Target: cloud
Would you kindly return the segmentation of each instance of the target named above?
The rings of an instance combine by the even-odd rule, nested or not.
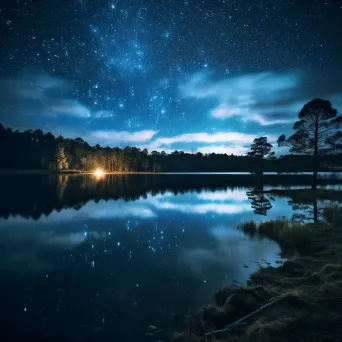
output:
[[[247,142],[251,143],[256,136],[237,132],[218,132],[213,134],[203,133],[196,133],[184,134],[176,136],[164,138],[162,137],[158,138],[157,142],[158,141],[160,145],[169,145],[175,143],[191,143],[195,142],[204,143],[218,143],[222,142],[237,143],[242,143]]]
[[[97,141],[103,145],[107,144],[126,143],[136,143],[150,141],[158,131],[150,130],[145,130],[133,132],[123,131],[111,131],[100,130],[94,131],[89,133],[88,139],[91,141]]]
[[[56,248],[66,249],[70,249],[75,247],[83,243],[87,240],[87,236],[82,232],[70,232],[72,233],[62,234],[56,235],[52,234],[49,236],[44,236],[45,240],[45,243]],[[107,234],[104,232],[99,232],[101,233],[94,231],[96,232],[90,232],[87,234],[93,238],[91,239],[104,239]]]
[[[62,90],[69,87],[69,84],[64,80],[60,78],[56,77],[52,77],[47,74],[38,74],[30,73],[17,78],[4,79],[0,79],[1,88],[5,93],[8,96],[7,99],[10,100],[17,97],[37,100],[35,99],[41,99],[45,97],[48,92],[55,90]]]
[[[84,107],[80,105],[77,101],[71,100],[59,100],[51,105],[48,111],[48,115],[70,115],[78,117],[86,117],[89,115],[89,111]]]
[[[217,191],[203,192],[199,194],[196,195],[197,198],[201,200],[210,201],[232,201],[239,202],[248,201],[248,197],[245,190],[236,190],[232,191],[230,190],[228,191]]]
[[[60,117],[91,118],[96,119],[112,117],[112,113],[103,110],[95,111],[90,111],[87,107],[71,96],[72,84],[60,78],[51,76],[47,74],[35,73],[26,73],[19,77],[13,78],[0,79],[0,86],[1,90],[0,97],[1,120],[11,125],[24,122],[29,124],[36,117],[44,118],[53,117],[55,118]]]
[[[220,203],[208,203],[200,204],[174,203],[170,201],[156,201],[150,198],[150,203],[154,205],[158,210],[171,210],[188,213],[197,214],[203,214],[214,213],[220,215],[225,215],[236,214],[251,211],[252,209],[249,203],[230,204]]]
[[[293,118],[287,119],[276,117],[280,115],[276,112],[280,109],[268,110],[264,109],[262,110],[258,110],[258,113],[251,113],[249,108],[242,109],[240,108],[231,108],[226,104],[221,104],[220,106],[214,109],[211,113],[213,117],[220,119],[232,118],[240,115],[243,121],[254,121],[258,123],[263,126],[271,125],[275,124],[288,123],[293,121]],[[282,108],[280,112],[290,113],[290,110],[293,109],[293,113],[299,112],[300,108],[300,103],[292,108],[288,108],[289,109]],[[261,112],[263,114],[259,114]]]
[[[301,83],[301,74],[293,72],[285,73],[265,72],[232,77],[222,80],[211,80],[209,72],[202,72],[194,75],[186,82],[180,85],[179,89],[182,96],[200,99],[207,99],[212,98],[217,99],[218,105],[210,111],[210,115],[216,119],[239,118],[243,121],[253,121],[258,123],[263,126],[284,123],[292,122],[295,116],[303,105],[303,99],[296,98],[296,92]]]
[[[211,134],[204,132],[200,132],[196,133],[191,133],[178,135],[167,137],[157,137],[152,141],[141,147],[146,148],[150,151],[156,150],[157,151],[163,151],[170,153],[179,148],[174,145],[182,144],[181,150],[187,153],[195,153],[200,152],[204,154],[216,153],[242,155],[247,153],[253,140],[258,136],[264,135],[264,133],[248,134],[237,132],[218,132]],[[275,144],[277,137],[272,135],[268,135],[268,138],[271,143]]]
[[[54,101],[54,103],[49,104],[49,106],[46,110],[46,114],[52,116],[63,115],[72,116],[80,118],[107,118],[112,116],[112,113],[108,111],[104,111],[104,110],[92,112],[86,107],[77,101],[75,100],[71,100],[59,99],[58,101]]]

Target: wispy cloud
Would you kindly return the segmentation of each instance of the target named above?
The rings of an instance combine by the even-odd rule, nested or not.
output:
[[[217,191],[203,192],[201,193],[196,195],[198,199],[208,201],[232,201],[239,202],[248,201],[248,197],[246,193],[247,192],[242,190],[238,190],[230,191],[232,190],[228,190],[226,191]]]
[[[158,142],[162,145],[169,145],[175,143],[191,143],[195,142],[204,143],[220,143],[224,142],[237,143],[252,142],[255,136],[247,134],[236,132],[218,132],[213,134],[203,133],[196,133],[184,134],[171,137],[167,137],[163,138],[163,137],[158,138]]]
[[[28,117],[61,117],[66,116],[78,118],[91,118],[95,119],[106,118],[113,116],[111,112],[102,110],[96,111],[91,111],[88,107],[72,97],[69,92],[72,88],[72,84],[60,78],[51,76],[47,74],[33,73],[27,73],[15,78],[0,79],[0,89],[1,87],[0,100],[1,114],[8,118],[16,117],[23,121],[28,120]]]
[[[209,112],[211,116],[218,119],[225,119],[235,117],[239,117],[244,121],[254,121],[264,126],[292,121],[293,117],[286,117],[282,114],[292,112],[294,116],[303,104],[295,101],[276,106],[263,106],[263,101],[269,102],[273,104],[294,92],[299,82],[299,76],[294,73],[284,73],[266,72],[232,77],[222,80],[211,80],[209,72],[202,72],[194,75],[186,82],[180,85],[181,96],[201,99],[214,98],[218,100],[218,105]]]
[[[157,131],[151,130],[145,130],[133,132],[123,131],[111,131],[99,130],[90,132],[88,137],[90,141],[96,141],[102,144],[106,144],[129,143],[140,143],[144,142],[149,141],[157,134]]]
[[[80,118],[108,118],[112,116],[112,113],[108,111],[103,111],[105,110],[91,112],[87,107],[83,105],[79,102],[75,100],[60,99],[55,101],[46,108],[46,115],[50,115],[54,116],[61,115],[74,116]]]
[[[220,215],[224,215],[237,214],[243,212],[247,212],[252,210],[249,203],[241,203],[237,204],[231,203],[204,203],[196,204],[180,203],[176,203],[169,201],[162,201],[149,198],[149,203],[159,210],[171,210],[195,214],[201,214],[214,213]]]

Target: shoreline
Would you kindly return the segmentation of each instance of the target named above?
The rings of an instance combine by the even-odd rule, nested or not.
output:
[[[253,171],[218,171],[206,172],[202,171],[190,172],[176,171],[162,172],[140,171],[105,171],[103,175],[118,174],[166,174],[175,175],[179,174],[186,175],[191,175],[195,174],[200,175],[234,175],[255,176]],[[69,170],[53,171],[42,169],[0,169],[0,174],[94,174],[94,171]],[[305,172],[299,172],[295,173],[291,172],[269,172],[265,171],[263,174],[264,178],[265,176],[292,177],[312,177],[312,172],[309,171]],[[337,171],[320,171],[318,176],[322,179],[327,174],[331,174],[342,173],[342,169]]]
[[[326,210],[324,215],[328,223],[317,225],[310,224],[291,226],[283,221],[267,221],[257,226],[248,222],[237,228],[249,236],[272,239],[280,245],[283,254],[289,256],[282,266],[262,268],[252,274],[246,286],[229,286],[220,290],[215,294],[213,303],[204,306],[187,319],[179,333],[173,335],[172,340],[185,342],[196,341],[210,341],[214,338],[221,342],[289,341],[340,341],[342,334],[342,312],[340,308],[342,304],[342,239],[341,235],[342,215],[342,209],[332,208]],[[241,320],[241,324],[234,323]]]
[[[87,172],[76,170],[57,171],[41,170],[0,170],[0,175],[4,174],[9,175],[13,174],[30,175],[94,175],[94,172],[90,172],[86,171]],[[104,175],[123,174],[162,174],[164,173],[158,172],[105,172]]]

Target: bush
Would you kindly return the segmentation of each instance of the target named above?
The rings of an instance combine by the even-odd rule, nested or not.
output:
[[[273,220],[267,221],[260,223],[259,228],[258,227],[260,236],[265,237],[267,237],[275,240],[279,240],[279,238],[282,231],[284,238],[289,229],[289,223],[287,220],[283,219],[276,219],[278,220]]]
[[[259,235],[262,237],[266,237],[271,239],[277,242],[281,247],[284,253],[293,253],[294,251],[303,252],[309,247],[313,234],[313,230],[309,226],[305,225],[296,224],[292,224],[288,221],[284,219],[273,220],[264,222],[259,225]]]
[[[244,222],[240,224],[239,224],[237,228],[241,231],[245,233],[245,234],[254,237],[257,232],[257,226],[255,222],[253,221],[246,221],[248,222]]]
[[[253,237],[257,235],[261,238],[268,238],[278,243],[285,254],[291,254],[296,251],[303,252],[307,250],[310,245],[314,232],[310,225],[302,225],[291,222],[281,218],[276,220],[271,220],[260,223],[258,227],[254,221],[249,221],[239,224],[237,228],[241,231],[250,236]]]

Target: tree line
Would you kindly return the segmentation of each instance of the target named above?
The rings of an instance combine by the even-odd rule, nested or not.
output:
[[[260,174],[267,171],[282,172],[296,172],[313,171],[316,184],[318,171],[330,170],[330,165],[342,166],[342,135],[341,131],[342,119],[329,101],[321,99],[314,99],[305,105],[298,115],[298,120],[293,126],[295,133],[287,139],[283,134],[278,139],[278,146],[288,146],[290,154],[276,158],[271,146],[266,137],[255,138],[250,151],[244,156],[211,153],[207,154],[197,153],[187,153],[176,150],[169,154],[164,152],[152,151],[127,146],[123,148],[115,147],[103,147],[99,145],[91,146],[81,138],[69,139],[61,136],[56,137],[49,132],[45,133],[39,129],[21,132],[6,128],[0,124],[0,169],[43,169],[53,171],[63,171],[74,170],[90,172],[100,167],[109,172],[222,172],[226,171],[253,172]]]

